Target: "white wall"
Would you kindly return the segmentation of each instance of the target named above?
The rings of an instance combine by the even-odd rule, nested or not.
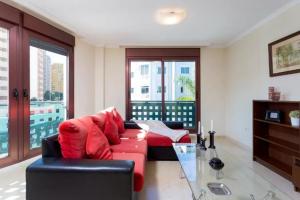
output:
[[[75,73],[74,77],[75,79],[74,87],[75,103],[75,117],[77,117],[89,114],[93,114],[95,111],[95,74],[94,76],[95,70],[95,47],[81,40],[76,38],[75,54],[75,65],[74,63]]]
[[[106,48],[105,51],[105,62],[104,60],[105,65],[104,74],[105,74],[104,78],[105,82],[104,87],[104,106],[106,107],[115,106],[122,116],[124,119],[125,117],[125,108],[126,110],[125,101],[125,89],[126,91],[125,82],[125,49],[123,48]]]
[[[298,4],[265,24],[253,32],[226,49],[226,85],[225,120],[226,118],[225,127],[227,135],[240,142],[251,147],[252,145],[252,99],[267,99],[269,86],[274,86],[282,92],[286,100],[300,100],[300,92],[299,88],[300,82],[300,74],[289,75],[271,78],[269,76],[268,51],[268,43],[272,42],[278,39],[300,30],[300,5]]]
[[[225,74],[225,50],[220,48],[202,48],[201,51],[201,120],[204,125],[206,131],[210,130],[210,120],[214,120],[214,129],[218,135],[225,135],[225,81],[224,72]]]

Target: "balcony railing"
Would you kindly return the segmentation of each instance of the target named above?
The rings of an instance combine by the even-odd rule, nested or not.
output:
[[[167,121],[179,121],[184,123],[184,127],[187,128],[191,129],[195,129],[196,123],[196,102],[194,101],[165,101],[165,115],[164,119]],[[131,101],[131,116],[133,119],[144,120],[162,120],[162,102],[160,101]]]
[[[30,115],[30,148],[36,148],[41,146],[41,139],[43,138],[57,133],[58,125],[64,120],[65,116],[65,107],[63,102],[55,102],[39,101],[31,102],[30,105],[31,114]],[[8,151],[8,136],[9,138],[8,129],[8,124],[7,105],[0,104],[0,109],[0,157],[7,155]]]

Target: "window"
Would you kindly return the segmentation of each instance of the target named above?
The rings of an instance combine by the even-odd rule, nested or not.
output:
[[[148,75],[149,73],[149,65],[141,65],[141,75]]]
[[[134,88],[131,88],[131,93],[134,93]]]
[[[163,68],[159,67],[157,69],[157,74],[160,75],[162,73],[162,69]],[[164,74],[166,74],[166,67],[164,67]]]
[[[134,75],[134,72],[131,72],[131,76],[133,79]]]
[[[153,48],[149,49],[145,48],[126,48],[127,64],[126,85],[126,119],[149,120],[182,121],[185,128],[193,132],[197,131],[197,122],[199,118],[200,108],[200,96],[196,94],[200,94],[200,49],[195,48],[185,49],[163,49]],[[132,93],[130,88],[138,88],[139,90]],[[134,78],[130,75],[134,73]],[[145,73],[149,76],[144,77]]]
[[[149,92],[149,86],[142,86],[141,89],[141,93],[144,94],[148,94]]]
[[[159,86],[157,88],[157,93],[161,93],[162,92],[162,88],[163,87]],[[166,93],[166,86],[164,86],[164,93]]]
[[[181,67],[181,74],[189,74],[189,67]]]

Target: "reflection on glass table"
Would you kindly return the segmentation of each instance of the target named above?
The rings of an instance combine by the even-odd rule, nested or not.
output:
[[[217,150],[209,149],[203,153],[199,154],[201,156],[196,156],[196,144],[186,144],[174,143],[173,146],[178,158],[183,172],[192,192],[192,196],[194,200],[292,200],[289,196],[281,191],[271,183],[256,173],[249,166],[245,166],[238,158],[231,156],[233,155],[217,145]],[[217,156],[226,164],[222,170],[222,177],[218,179],[217,174],[219,172],[211,168],[208,161]]]

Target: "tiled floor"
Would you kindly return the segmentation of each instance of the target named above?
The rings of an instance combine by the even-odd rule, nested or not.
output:
[[[192,199],[188,185],[185,179],[180,179],[179,176],[180,167],[178,162],[167,161],[156,162],[152,161],[147,163],[146,170],[145,185],[143,191],[138,196],[140,200],[188,200]],[[300,200],[300,193],[294,192],[292,184],[288,181],[262,166],[256,163],[252,162],[252,152],[246,149],[240,147],[228,139],[222,138],[217,138],[217,144],[222,146],[232,153],[232,155],[237,157],[242,161],[241,166],[247,166],[252,167],[254,171],[267,179],[295,200]],[[16,165],[1,169],[0,172],[0,200],[18,200],[25,199],[25,170],[27,165],[37,158],[32,159]]]

